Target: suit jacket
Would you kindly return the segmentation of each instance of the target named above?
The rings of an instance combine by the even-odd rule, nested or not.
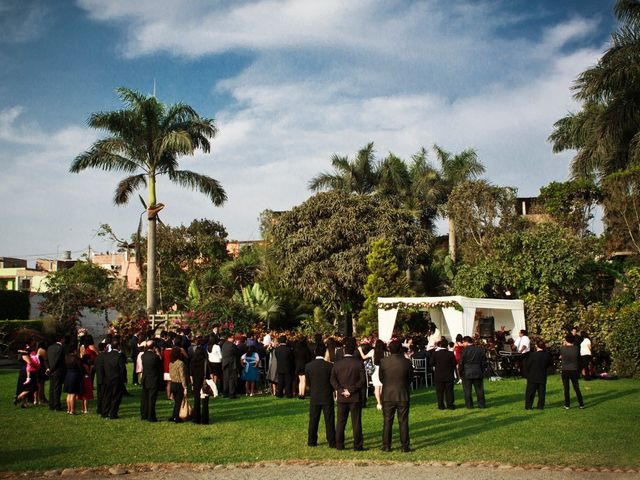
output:
[[[380,362],[379,371],[379,376],[380,380],[383,385],[381,398],[383,402],[409,403],[410,399],[410,388],[413,371],[413,364],[402,354],[392,354],[391,356],[382,358]]]
[[[104,352],[99,354],[96,358],[94,362],[95,376],[97,385],[102,385],[104,382],[104,376],[105,372],[104,367],[104,361],[106,352]]]
[[[50,371],[51,375],[62,375],[66,372],[64,348],[60,343],[54,343],[48,347],[47,351],[46,366]]]
[[[454,353],[444,348],[440,348],[432,352],[431,357],[431,361],[434,367],[434,382],[453,382],[456,362]]]
[[[221,345],[222,363],[222,368],[230,368],[235,370],[239,370],[239,358],[237,346],[232,342],[226,341]]]
[[[487,363],[485,353],[483,349],[476,345],[467,346],[462,353],[460,361],[460,368],[461,376],[465,379],[482,379],[487,368]]]
[[[545,350],[541,351],[534,351],[530,352],[525,360],[526,364],[527,380],[534,383],[546,383],[548,370],[552,364],[552,359],[550,353]]]
[[[163,384],[163,360],[151,350],[146,350],[141,357],[142,368],[141,385],[145,388],[155,388]]]
[[[275,355],[277,360],[277,374],[289,374],[293,373],[294,369],[294,358],[292,349],[288,345],[282,344],[277,347],[274,350]]]
[[[137,335],[133,335],[130,340],[130,344],[131,358],[134,363],[136,362],[139,351],[138,345],[139,341]]]
[[[338,393],[337,398],[338,403],[356,403],[362,401],[361,394],[362,390],[366,387],[366,374],[363,362],[352,356],[346,356],[334,364],[331,375],[331,384]],[[349,398],[342,396],[341,393],[346,388],[350,394]]]
[[[114,350],[110,352],[104,353],[104,384],[119,383],[123,385],[126,381],[126,361],[125,357],[121,352]]]
[[[334,403],[333,394],[333,388],[331,384],[331,376],[333,365],[323,359],[317,358],[306,364],[305,369],[306,382],[310,390],[310,404],[315,405],[331,405]]]

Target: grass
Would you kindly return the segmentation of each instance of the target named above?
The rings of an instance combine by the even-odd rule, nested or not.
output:
[[[640,443],[637,439],[640,398],[640,382],[631,380],[580,382],[587,408],[579,411],[574,400],[572,410],[566,411],[562,408],[562,386],[558,376],[549,377],[546,410],[525,411],[523,403],[524,380],[506,380],[485,384],[488,408],[484,410],[467,410],[462,407],[462,389],[458,385],[455,392],[458,409],[454,411],[440,411],[436,409],[434,389],[422,389],[413,393],[410,419],[412,453],[406,454],[399,452],[397,427],[394,432],[394,452],[387,454],[378,451],[381,444],[382,416],[371,401],[363,413],[363,428],[366,452],[336,451],[328,448],[323,437],[324,428],[321,419],[319,446],[313,449],[306,446],[306,430],[308,418],[308,402],[295,399],[279,399],[269,396],[233,400],[213,399],[210,406],[212,424],[207,426],[164,422],[153,424],[139,420],[139,389],[132,387],[133,397],[124,398],[120,420],[110,421],[93,414],[70,417],[63,412],[51,412],[45,406],[26,409],[15,408],[12,403],[17,375],[17,371],[1,371],[0,380],[0,471],[42,470],[67,467],[91,467],[104,465],[160,462],[219,463],[271,461],[294,459],[323,460],[354,460],[451,461],[464,462],[485,461],[521,464],[616,467],[636,467],[640,465]],[[158,418],[169,418],[171,404],[163,398],[158,401]],[[347,448],[351,441],[350,422],[347,426]]]

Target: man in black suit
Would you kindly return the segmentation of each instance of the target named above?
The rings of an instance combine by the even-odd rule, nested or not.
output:
[[[394,419],[396,412],[398,417],[401,446],[403,452],[409,452],[409,428],[410,388],[413,371],[412,363],[403,355],[402,344],[395,339],[389,345],[390,356],[380,359],[379,374],[380,380],[383,385],[381,398],[382,402],[384,419],[382,441],[382,451],[391,451],[392,431]]]
[[[445,397],[446,399],[446,408],[451,409],[455,409],[454,402],[454,379],[456,364],[454,353],[448,350],[448,344],[446,340],[442,340],[438,343],[438,347],[431,354],[431,361],[434,367],[434,378],[438,408],[441,410],[445,410]]]
[[[479,408],[485,408],[486,406],[483,382],[483,377],[487,367],[487,363],[484,350],[479,346],[473,344],[473,339],[466,335],[463,340],[464,349],[461,356],[459,368],[462,379],[465,402],[466,408],[473,409],[473,402],[471,388],[474,387],[476,394]]]
[[[137,359],[139,352],[139,345],[138,347],[140,341],[139,337],[139,333],[134,333],[130,340],[130,348],[132,364],[132,385],[138,385],[138,379],[136,371],[136,367]]]
[[[103,400],[104,402],[102,414],[103,418],[117,419],[126,381],[126,357],[121,353],[118,339],[111,342],[111,351],[104,354],[104,385],[105,394]]]
[[[274,353],[276,358],[277,368],[277,381],[276,396],[280,398],[286,395],[288,399],[293,397],[293,382],[294,366],[295,368],[293,351],[286,343],[286,336],[280,336],[278,340],[279,345],[275,348]]]
[[[526,360],[527,382],[525,396],[525,409],[529,410],[532,409],[533,402],[536,392],[538,393],[537,409],[541,410],[544,409],[546,392],[547,372],[552,364],[552,360],[551,356],[547,350],[544,341],[538,340],[535,345],[535,351],[531,352]]]
[[[223,396],[233,399],[236,398],[236,394],[237,380],[239,368],[239,359],[237,347],[234,342],[234,336],[230,333],[221,347],[223,378]]]
[[[337,404],[338,408],[336,432],[336,450],[344,450],[345,427],[350,414],[353,432],[354,451],[364,451],[361,419],[362,401],[361,396],[366,383],[366,374],[363,362],[354,357],[356,343],[354,338],[349,337],[344,340],[344,358],[335,363],[331,375],[331,384],[337,393]]]
[[[50,379],[49,404],[50,410],[62,411],[61,400],[62,389],[66,372],[64,345],[64,335],[56,335],[56,342],[47,348],[46,367],[46,372]]]
[[[102,416],[105,404],[104,401],[105,390],[104,385],[104,358],[106,346],[106,343],[100,342],[97,346],[99,353],[94,362],[94,366],[96,385],[96,413]]]
[[[142,366],[141,387],[142,385],[141,402],[141,419],[153,422],[157,422],[156,409],[156,403],[159,389],[163,387],[163,362],[159,355],[155,352],[155,345],[152,340],[148,340],[145,345],[145,352],[141,355]]]
[[[310,393],[309,424],[308,429],[308,446],[317,447],[318,429],[321,411],[324,416],[326,434],[327,442],[330,448],[335,448],[335,422],[333,389],[331,385],[331,374],[333,366],[331,363],[324,360],[326,348],[322,342],[317,342],[315,348],[315,359],[305,365],[305,371],[306,383],[309,387]]]

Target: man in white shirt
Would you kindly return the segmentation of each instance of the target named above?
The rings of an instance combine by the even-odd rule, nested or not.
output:
[[[525,329],[519,330],[519,335],[515,342],[516,351],[521,354],[520,361],[519,359],[521,375],[526,378],[526,360],[529,354],[530,350],[530,340]]]

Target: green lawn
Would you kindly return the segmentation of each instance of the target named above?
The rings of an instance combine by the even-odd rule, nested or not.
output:
[[[133,397],[124,398],[119,421],[105,420],[93,414],[70,417],[63,412],[51,412],[45,407],[22,409],[12,406],[17,372],[3,370],[0,374],[0,391],[4,400],[0,403],[0,471],[41,470],[54,468],[159,462],[216,463],[297,459],[322,460],[363,459],[429,461],[491,461],[518,464],[637,467],[640,463],[640,442],[637,437],[640,417],[640,382],[631,380],[581,382],[587,408],[579,411],[576,403],[569,412],[561,408],[562,395],[560,378],[556,376],[549,379],[546,410],[525,411],[523,407],[524,380],[508,380],[485,384],[488,406],[485,410],[440,411],[435,407],[435,391],[422,389],[413,395],[410,417],[410,430],[413,453],[405,454],[395,451],[390,454],[380,453],[382,416],[372,404],[362,412],[366,452],[338,451],[327,448],[321,433],[319,448],[306,447],[306,433],[308,401],[267,397],[241,398],[236,400],[216,399],[211,402],[212,424],[207,426],[164,422],[153,424],[139,420],[138,389],[132,388]],[[159,419],[168,419],[171,404],[163,399],[158,402]],[[456,405],[462,405],[462,387],[456,386]],[[394,437],[394,449],[399,448],[396,430]],[[347,447],[351,437],[347,424]]]

